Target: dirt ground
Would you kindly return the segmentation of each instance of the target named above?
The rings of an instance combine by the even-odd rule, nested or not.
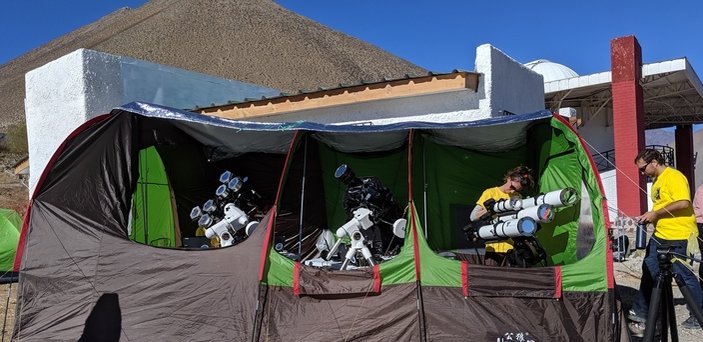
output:
[[[641,267],[643,256],[643,251],[638,251],[634,253],[623,262],[618,262],[614,263],[614,274],[618,290],[621,297],[625,313],[631,307],[633,299],[637,293],[639,287],[641,272]],[[685,305],[685,301],[681,293],[673,281],[673,291],[676,316],[676,320],[678,324],[678,333],[680,342],[698,342],[703,341],[703,330],[693,330],[683,329],[680,325],[689,315]],[[633,341],[641,341],[642,339],[633,336]],[[697,273],[698,267],[698,263],[694,268]]]
[[[0,324],[2,324],[2,341],[10,341],[10,339],[15,318],[15,312],[17,284],[7,284],[3,285],[0,285]]]

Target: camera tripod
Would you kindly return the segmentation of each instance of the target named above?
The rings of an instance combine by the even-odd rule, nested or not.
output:
[[[696,303],[690,290],[680,275],[672,273],[672,258],[674,254],[667,250],[658,253],[657,257],[659,268],[659,272],[656,278],[656,282],[652,290],[647,321],[643,341],[649,342],[654,340],[657,319],[661,317],[661,341],[668,341],[667,327],[671,333],[671,341],[678,342],[678,335],[676,317],[674,309],[673,295],[671,282],[672,278],[675,280],[686,301],[688,308],[703,327],[703,311],[701,308],[701,303]]]

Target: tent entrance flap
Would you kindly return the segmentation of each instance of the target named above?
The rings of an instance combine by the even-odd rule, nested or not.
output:
[[[134,193],[131,213],[132,217],[129,235],[131,240],[148,245],[164,247],[173,247],[180,246],[180,233],[175,215],[173,195],[164,166],[160,156],[154,146],[140,150],[139,155],[139,176]]]

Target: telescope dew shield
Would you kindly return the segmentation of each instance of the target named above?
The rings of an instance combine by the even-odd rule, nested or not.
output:
[[[554,218],[555,214],[554,207],[548,204],[540,204],[539,206],[535,206],[526,208],[521,210],[516,214],[515,218],[520,219],[518,218],[529,217],[539,222],[543,223],[547,223],[551,222]]]
[[[513,211],[519,211],[522,207],[522,200],[518,198],[512,198],[510,199],[497,201],[493,206],[493,212],[498,213]]]
[[[565,189],[557,190],[553,191],[533,197],[523,199],[523,209],[535,206],[542,204],[548,204],[556,208],[570,206],[576,203],[579,199],[578,194],[576,190],[572,188],[563,188]]]
[[[487,225],[479,228],[478,233],[479,237],[485,240],[505,239],[508,238],[524,236],[532,236],[537,231],[538,225],[536,221],[530,217],[525,217],[517,219],[500,221],[492,225]]]
[[[226,171],[222,173],[219,178],[219,182],[225,184],[229,182],[232,177],[232,173],[230,171]]]

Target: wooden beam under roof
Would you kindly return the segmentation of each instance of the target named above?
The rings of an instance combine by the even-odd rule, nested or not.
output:
[[[357,103],[424,95],[467,90],[477,91],[479,74],[470,72],[454,72],[445,74],[438,74],[349,86],[271,98],[197,109],[193,111],[203,114],[230,119],[248,119],[290,112],[346,105]]]

